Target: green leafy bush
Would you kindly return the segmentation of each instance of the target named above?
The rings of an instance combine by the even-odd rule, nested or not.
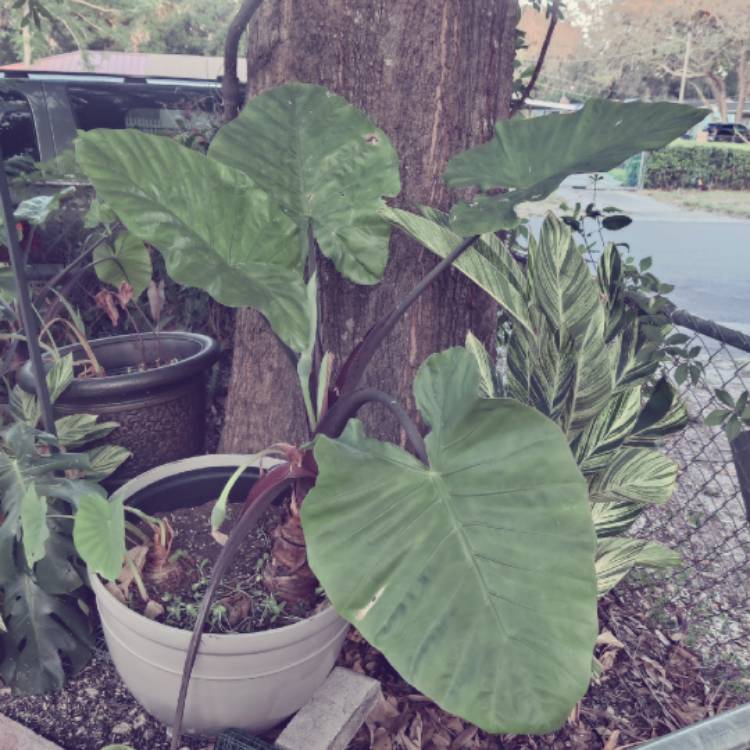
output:
[[[11,421],[6,420],[0,433],[0,600],[2,607],[0,622],[0,674],[5,684],[19,693],[39,693],[58,689],[64,684],[66,667],[75,669],[85,665],[91,644],[86,608],[81,606],[81,593],[84,588],[85,572],[73,544],[72,513],[91,497],[106,504],[106,494],[96,482],[113,472],[130,454],[124,449],[106,445],[83,452],[86,443],[104,437],[118,425],[112,422],[99,423],[94,415],[76,413],[56,420],[57,438],[38,429],[40,410],[36,398],[15,387],[10,396]],[[55,362],[47,377],[51,398],[56,399],[73,379],[72,356]]]
[[[750,190],[750,147],[739,145],[733,148],[723,145],[707,145],[685,146],[681,145],[670,147],[653,152],[648,156],[644,183],[646,188],[663,189],[695,188],[706,187],[715,189]]]

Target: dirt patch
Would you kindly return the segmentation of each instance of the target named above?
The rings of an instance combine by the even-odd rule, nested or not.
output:
[[[119,678],[106,652],[97,652],[85,669],[69,681],[65,689],[51,694],[13,698],[7,693],[0,697],[0,712],[67,750],[98,750],[110,743],[127,743],[139,750],[169,750],[169,740],[165,727],[148,715],[129,693]],[[209,738],[185,737],[181,746],[195,750],[210,750]]]

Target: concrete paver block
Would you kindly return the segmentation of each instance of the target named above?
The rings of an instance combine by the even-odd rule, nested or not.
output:
[[[344,750],[364,722],[380,695],[380,685],[378,681],[338,666],[331,673],[325,682],[314,694],[310,700],[292,719],[276,741],[277,746],[285,750]]]
[[[0,750],[62,750],[59,746],[41,737],[29,729],[5,716],[0,713]]]

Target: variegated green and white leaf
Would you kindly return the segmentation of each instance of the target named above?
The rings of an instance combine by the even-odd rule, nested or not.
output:
[[[612,394],[613,386],[612,364],[610,354],[605,342],[605,318],[602,306],[598,304],[592,311],[592,315],[583,335],[576,343],[576,350],[574,356],[574,375],[570,383],[567,425],[567,434],[570,441],[574,440],[602,410],[607,404]]]
[[[469,331],[466,336],[465,347],[474,357],[479,373],[480,379],[479,383],[480,391],[482,395],[489,398],[503,396],[502,384],[493,359],[489,354],[482,343],[473,333]]]
[[[596,568],[598,595],[602,596],[609,591],[623,579],[636,565],[640,565],[653,568],[665,568],[672,567],[680,562],[680,558],[677,553],[661,544],[647,540],[613,537],[598,541],[597,548]]]
[[[98,422],[98,416],[93,414],[80,413],[62,417],[54,421],[59,441],[66,449],[76,448],[97,439],[105,437],[118,427],[118,422]]]
[[[595,503],[624,502],[634,502],[644,504],[663,504],[669,500],[674,490],[678,466],[673,460],[657,451],[646,448],[622,447],[615,452],[605,467],[590,479],[590,500]]]
[[[122,447],[113,445],[103,445],[87,452],[90,462],[90,467],[85,473],[86,477],[93,480],[100,481],[110,475],[120,467],[132,454],[126,449]]]
[[[525,294],[526,284],[523,272],[515,261],[494,235],[484,235],[453,264],[495,300],[515,322],[532,332],[532,327],[528,318],[528,305]],[[439,257],[444,258],[462,242],[463,238],[444,225],[445,215],[435,212],[429,212],[429,216],[422,216],[400,209],[386,207],[381,210],[382,216]]]
[[[598,540],[624,534],[644,511],[648,507],[640,503],[622,502],[598,502],[593,504],[591,510],[595,530]]]
[[[554,329],[576,340],[584,333],[592,317],[601,304],[597,285],[572,237],[570,228],[550,212],[543,222],[538,243],[531,247],[529,252],[528,269],[532,298],[544,312]]]
[[[646,382],[654,376],[662,359],[658,345],[653,341],[647,340],[641,329],[641,323],[637,317],[632,322],[625,326],[615,343],[616,348],[615,361],[615,387],[619,390],[628,389]]]
[[[601,470],[609,462],[609,454],[618,449],[631,434],[641,409],[641,394],[639,386],[614,394],[601,412],[589,424],[573,444],[573,451],[583,472],[589,473]]]
[[[627,441],[627,445],[653,446],[668,436],[684,429],[689,419],[687,410],[675,389],[664,377],[657,385],[643,408],[632,433]]]

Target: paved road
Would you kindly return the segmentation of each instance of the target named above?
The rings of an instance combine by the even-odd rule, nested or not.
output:
[[[675,207],[631,191],[611,189],[598,190],[597,206],[617,206],[633,218],[633,223],[622,231],[605,233],[608,240],[630,243],[632,253],[636,258],[653,257],[653,271],[662,281],[676,285],[670,296],[676,304],[698,315],[718,321],[750,333],[750,220],[732,218]],[[591,189],[579,189],[576,185],[586,185],[586,180],[571,178],[558,191],[567,202],[591,202]]]

